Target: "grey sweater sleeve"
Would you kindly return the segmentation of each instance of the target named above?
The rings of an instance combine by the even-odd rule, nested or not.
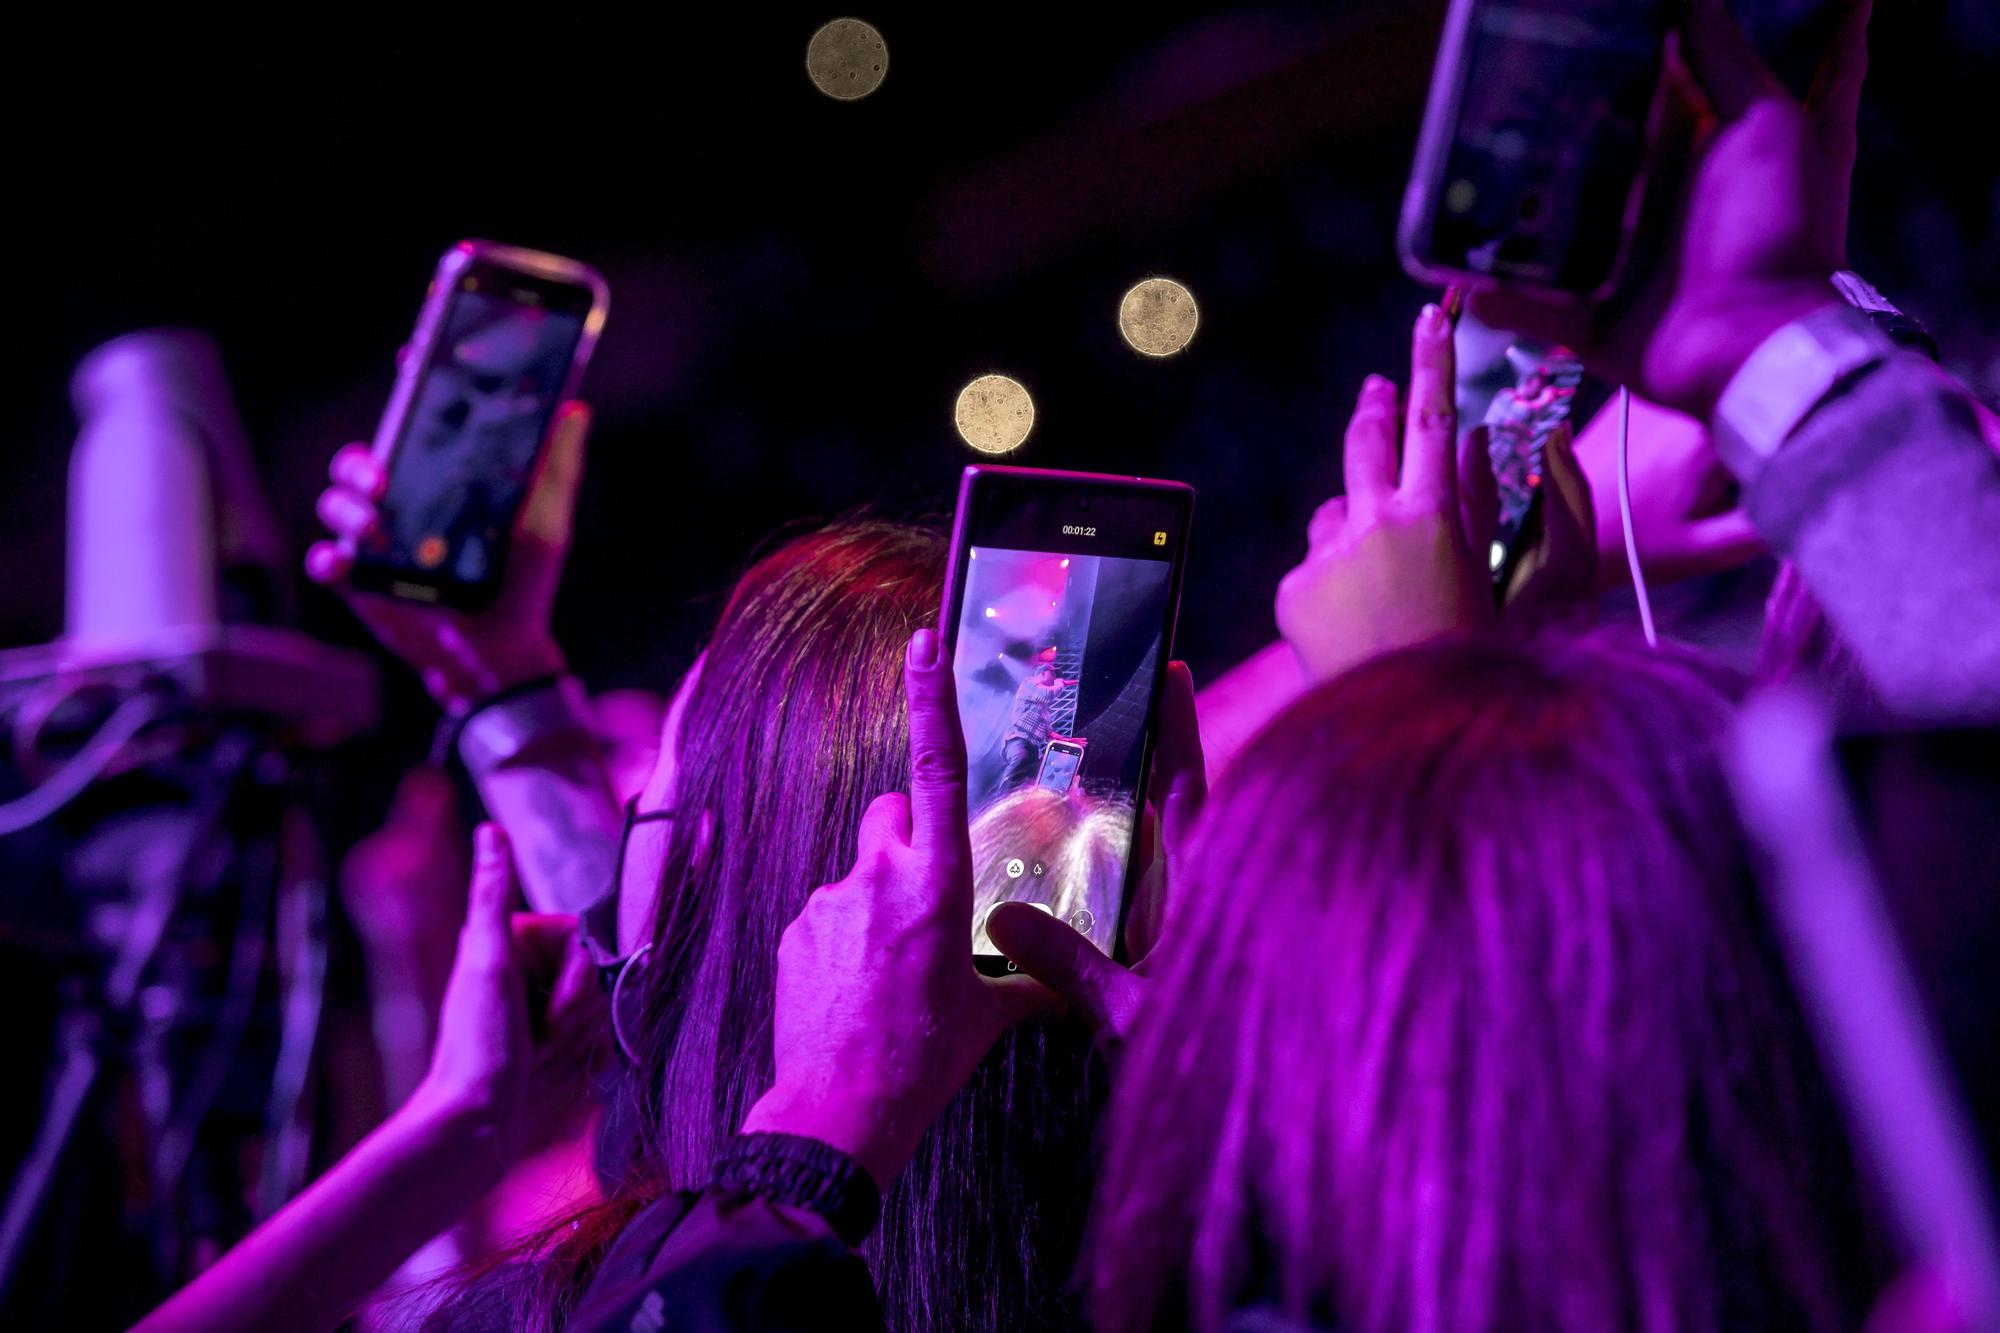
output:
[[[1885,705],[1911,719],[1959,720],[2000,716],[2000,458],[1985,440],[1966,392],[1920,355],[1902,350],[1862,373],[1806,416],[1749,487],[1746,507],[1759,533],[1794,565]]]

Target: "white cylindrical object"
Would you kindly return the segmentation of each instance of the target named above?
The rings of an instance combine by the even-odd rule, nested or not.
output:
[[[65,636],[72,652],[85,657],[177,644],[217,623],[217,570],[212,486],[207,454],[195,414],[207,375],[220,373],[218,356],[206,337],[193,331],[151,330],[124,336],[91,352],[72,377],[70,393],[81,423],[69,473],[66,620]]]

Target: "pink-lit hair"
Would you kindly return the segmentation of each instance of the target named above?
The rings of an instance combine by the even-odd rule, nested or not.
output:
[[[705,1184],[713,1158],[772,1079],[771,1025],[778,940],[814,888],[840,879],[854,862],[861,814],[880,793],[908,788],[909,747],[902,664],[910,632],[937,619],[947,549],[943,534],[925,527],[856,518],[797,536],[763,555],[739,580],[719,618],[680,725],[676,809],[661,876],[652,958],[637,974],[636,1062],[615,1081],[599,1149],[610,1195],[459,1281],[428,1322],[431,1329],[502,1326],[533,1330],[560,1329],[616,1234],[643,1206],[667,1192]],[[1065,1327],[1076,1319],[1066,1285],[1080,1240],[1092,1171],[1088,1036],[1075,1024],[1029,1024],[1003,1037],[923,1140],[915,1158],[885,1193],[880,1222],[865,1248],[889,1326],[903,1333],[983,1328]]]
[[[1763,915],[1718,760],[1731,704],[1719,674],[1691,655],[1589,638],[1426,647],[1380,659],[1316,690],[1265,730],[1230,771],[1200,821],[1151,1004],[1120,1068],[1087,1275],[1099,1329],[1220,1328],[1243,1309],[1263,1308],[1295,1327],[1376,1330],[1851,1327],[1869,1266],[1853,1238],[1859,1206],[1823,1084]]]

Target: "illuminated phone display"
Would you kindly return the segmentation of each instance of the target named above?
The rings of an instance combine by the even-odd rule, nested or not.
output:
[[[386,491],[378,503],[379,530],[357,557],[357,583],[414,598],[477,607],[496,591],[511,531],[535,470],[554,413],[580,372],[604,309],[603,281],[581,264],[534,253],[472,242],[446,256],[375,447],[389,470]]]
[[[1045,749],[1037,784],[1045,789],[1060,795],[1067,795],[1074,787],[1083,755],[1083,743],[1072,739],[1052,738]]]
[[[966,740],[975,892],[973,950],[985,971],[1005,970],[984,929],[985,914],[1002,901],[1027,901],[1063,919],[1107,953],[1114,952],[1129,885],[1139,811],[1145,796],[1159,692],[1170,653],[1191,491],[1169,483],[1143,483],[981,467],[962,493],[954,560],[953,657],[960,716]]]

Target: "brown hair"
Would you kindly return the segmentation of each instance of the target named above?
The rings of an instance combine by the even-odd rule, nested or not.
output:
[[[1157,988],[1121,1068],[1089,1267],[1092,1309],[1100,1329],[1219,1328],[1240,1309],[1271,1306],[1293,1322],[1343,1330],[1841,1328],[1862,1308],[1852,1172],[1753,882],[1718,758],[1732,706],[1724,678],[1694,655],[1590,637],[1430,646],[1381,658],[1315,690],[1264,731],[1229,773],[1200,821]]]

